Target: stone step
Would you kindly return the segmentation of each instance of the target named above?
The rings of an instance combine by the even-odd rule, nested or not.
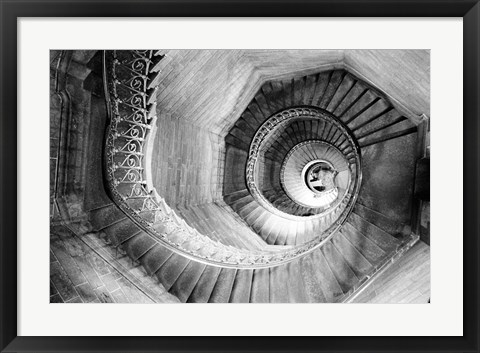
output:
[[[305,291],[307,298],[307,302],[316,303],[323,303],[327,301],[320,284],[319,277],[317,273],[320,270],[315,265],[312,258],[312,254],[309,254],[301,259],[299,266],[301,269],[301,274],[303,278],[303,282],[305,287]]]
[[[254,100],[262,114],[263,117],[268,118],[276,112],[276,110],[271,106],[261,90],[255,95],[255,96]]]
[[[243,125],[244,124],[248,125],[249,127],[255,131],[260,127],[259,122],[255,119],[251,113],[244,113],[240,118],[238,121],[241,121]]]
[[[387,254],[374,242],[362,234],[349,224],[345,223],[341,230],[342,235],[367,259],[371,264],[376,264],[384,258]]]
[[[221,271],[221,268],[213,266],[206,266],[188,299],[187,302],[192,303],[207,303],[212,294],[213,290],[215,286],[219,275]]]
[[[235,269],[222,268],[220,273],[217,279],[215,286],[209,299],[209,303],[228,303],[230,296],[233,286],[237,270]]]
[[[338,87],[335,93],[329,103],[325,110],[327,110],[331,112],[335,111],[337,108],[343,101],[346,97],[357,81],[352,75],[348,74],[346,74],[343,78],[342,82],[341,83]]]
[[[287,282],[289,294],[289,302],[294,303],[303,303],[308,302],[308,300],[305,289],[305,285],[303,281],[303,277],[301,274],[302,270],[299,265],[299,261],[294,261],[296,262],[291,262],[286,265],[286,270],[288,274]]]
[[[328,262],[329,266],[341,288],[342,288],[343,293],[346,293],[353,287],[357,284],[359,280],[342,256],[335,248],[333,244],[330,241],[325,243],[321,249],[323,254]]]
[[[255,303],[269,303],[270,299],[270,276],[269,269],[267,268],[265,269],[254,269],[253,274],[252,285],[250,297],[250,302]]]
[[[346,74],[346,71],[342,70],[335,70],[332,75],[328,85],[319,104],[319,108],[326,109],[329,103],[330,103],[342,82]]]
[[[103,230],[107,235],[110,242],[113,246],[118,246],[137,234],[142,230],[134,223],[129,218],[125,218],[123,221],[115,223],[111,226],[107,227]]]
[[[241,118],[248,122],[250,125],[256,129],[258,129],[261,125],[263,122],[262,118],[261,117],[256,115],[253,111],[250,110],[250,106],[247,107],[247,108],[242,114]]]
[[[401,257],[371,282],[369,286],[356,297],[353,301],[355,303],[427,303],[430,296],[430,255],[429,247],[421,241],[416,244]]]
[[[147,273],[153,277],[160,268],[174,253],[161,245],[157,245],[144,256],[140,260]]]
[[[277,266],[269,269],[270,274],[269,278],[270,286],[270,301],[276,303],[289,303],[289,289],[287,285],[287,281],[288,275],[286,269],[286,265],[280,265],[282,266]]]
[[[224,196],[224,201],[228,204],[230,204],[240,199],[249,195],[250,193],[248,189],[244,189],[237,191]]]
[[[190,261],[184,270],[172,286],[169,292],[174,295],[182,302],[186,302],[190,297],[193,291],[199,280],[206,268],[206,264],[199,263],[194,261]]]
[[[353,105],[355,105],[358,100],[361,99],[364,94],[368,91],[368,87],[360,81],[356,81],[353,86],[345,96],[338,106],[333,110],[333,114],[338,117],[342,117]]]
[[[234,135],[228,134],[225,138],[225,142],[230,145],[234,146],[239,149],[244,151],[248,151],[249,149],[249,143],[245,142]]]
[[[306,76],[305,81],[305,86],[303,96],[303,104],[301,105],[310,105],[312,104],[313,96],[315,92],[315,89],[317,81],[319,75],[318,74],[316,75],[310,75]]]
[[[304,96],[305,84],[306,76],[302,76],[304,77],[297,77],[293,79],[292,80],[293,101],[293,105],[300,106],[300,105],[304,105]]]
[[[354,104],[349,107],[349,109],[344,112],[339,118],[347,125],[376,102],[380,99],[376,93],[371,90],[367,90],[364,94],[362,94],[360,98],[354,102]]]
[[[393,109],[390,103],[382,99],[380,99],[353,120],[348,124],[349,128],[353,131],[360,129],[366,126],[371,122],[383,116],[387,113]]]
[[[249,303],[250,299],[250,294],[252,283],[253,270],[237,270],[237,271],[230,296],[229,301],[231,303]]]
[[[364,147],[379,143],[407,135],[413,133],[417,133],[417,127],[413,123],[408,120],[401,120],[399,122],[380,130],[359,139],[358,138],[358,142],[361,147]]]
[[[356,214],[370,223],[374,224],[383,230],[396,238],[401,238],[410,234],[410,226],[398,222],[390,219],[386,216],[381,213],[361,204],[357,202],[354,208],[354,213]]]
[[[352,131],[357,139],[360,139],[366,136],[374,133],[388,127],[400,122],[407,120],[407,118],[401,115],[402,114],[395,109],[393,109],[379,116],[374,120],[370,121],[368,124],[356,128]]]
[[[89,213],[89,222],[92,224],[93,228],[92,230],[96,232],[104,229],[126,218],[125,214],[116,206],[116,205],[112,204],[108,206],[94,210]]]
[[[296,226],[295,222],[289,222],[286,220],[282,220],[282,222],[278,224],[279,232],[275,240],[275,245],[295,245],[296,230]]]
[[[254,124],[253,126],[248,123],[249,122],[244,119],[240,119],[235,123],[234,127],[242,132],[243,135],[249,138],[249,144],[256,132],[257,129]]]
[[[139,259],[155,246],[158,243],[150,237],[147,233],[142,232],[123,243],[122,247],[126,252],[131,259],[135,261]]]
[[[365,276],[369,274],[373,269],[373,265],[341,234],[343,233],[339,233],[333,237],[331,241],[337,250],[343,257],[358,278],[361,279]]]
[[[363,234],[371,240],[383,250],[386,252],[389,252],[395,249],[401,242],[380,228],[371,223],[370,223],[354,213],[351,213],[348,219],[348,223]]]
[[[258,203],[257,201],[252,198],[252,200],[248,203],[246,204],[237,211],[237,212],[244,220],[248,216],[253,212],[257,210],[261,207]]]
[[[265,226],[265,236],[264,240],[265,240],[267,244],[272,244],[270,245],[276,244],[276,241],[281,231],[282,224],[279,224],[276,217],[271,217]]]
[[[344,294],[342,289],[323,254],[321,250],[318,250],[313,252],[311,256],[313,264],[315,270],[316,280],[322,290],[327,302],[335,302],[339,300]]]
[[[248,105],[248,109],[257,121],[259,124],[259,126],[265,122],[269,116],[264,113],[259,106],[255,100],[254,100]]]
[[[251,226],[255,231],[258,234],[264,239],[266,239],[270,230],[270,226],[266,227],[272,217],[275,217],[269,211],[263,210],[262,214],[253,222],[252,222]]]
[[[284,106],[282,94],[283,89],[279,81],[271,81],[264,84],[261,88],[262,92],[269,104],[272,110],[276,112],[284,109]]]
[[[333,69],[332,71],[328,71],[319,73],[312,100],[312,105],[317,106],[319,106],[323,96],[329,84],[331,78],[334,72]]]
[[[230,205],[238,214],[240,210],[247,205],[253,202],[255,202],[254,198],[249,194],[237,200],[231,204]]]
[[[173,285],[177,280],[186,268],[190,261],[190,260],[183,256],[174,253],[160,268],[155,274],[159,281],[169,291]]]
[[[250,212],[247,214],[243,214],[243,211],[241,211],[243,215],[244,220],[251,226],[252,226],[256,223],[258,219],[264,215],[269,212],[266,210],[256,202],[255,203],[255,208],[252,208]]]
[[[295,245],[299,245],[304,243],[303,242],[305,241],[307,235],[305,234],[306,232],[306,222],[298,221],[296,225],[297,225],[296,230],[295,237],[294,242],[295,240]]]

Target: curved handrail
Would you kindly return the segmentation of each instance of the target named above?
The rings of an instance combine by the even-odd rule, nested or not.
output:
[[[258,188],[256,179],[259,157],[263,147],[267,144],[269,135],[273,135],[276,130],[296,119],[303,119],[307,118],[312,119],[323,120],[336,127],[347,139],[348,145],[352,149],[348,154],[354,153],[354,162],[348,164],[355,167],[355,178],[353,183],[350,183],[350,188],[346,191],[347,204],[345,208],[347,210],[351,208],[355,202],[361,183],[361,162],[360,149],[358,143],[349,130],[342,122],[331,114],[324,110],[313,106],[300,106],[288,108],[275,114],[265,121],[259,128],[255,134],[251,142],[246,166],[246,183],[251,195],[259,204],[272,213],[286,219],[297,221],[304,221],[323,217],[334,210],[332,208],[321,213],[309,216],[300,216],[287,213],[276,208],[262,193]]]
[[[119,209],[154,240],[171,250],[193,260],[215,266],[223,267],[252,269],[276,266],[289,262],[320,246],[331,237],[347,218],[349,212],[344,212],[343,216],[324,235],[304,244],[277,251],[270,249],[262,251],[252,251],[234,248],[213,240],[187,225],[166,203],[154,190],[150,190],[145,169],[145,144],[152,129],[156,114],[156,88],[153,84],[156,73],[152,71],[161,57],[156,57],[153,50],[141,51],[104,51],[104,64],[103,71],[108,120],[105,143],[104,159],[107,191]]]

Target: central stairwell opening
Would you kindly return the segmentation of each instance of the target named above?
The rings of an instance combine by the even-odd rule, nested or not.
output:
[[[98,52],[88,64],[104,87],[97,92],[107,109],[91,116],[90,129],[93,143],[84,150],[83,158],[101,153],[104,157],[89,162],[94,172],[103,175],[96,184],[90,180],[91,207],[83,207],[83,227],[69,227],[86,242],[103,242],[114,259],[126,258],[134,268],[160,288],[165,301],[195,302],[352,302],[368,298],[367,284],[386,271],[388,264],[399,258],[418,242],[418,201],[414,198],[416,161],[424,156],[426,126],[414,123],[392,103],[386,95],[346,69],[323,70],[306,75],[264,81],[224,136],[171,118],[157,100],[163,87],[169,83],[160,81],[165,56],[155,50]],[[93,137],[94,131],[105,130],[105,140]],[[138,287],[152,286],[146,278]],[[64,214],[63,219],[73,218]]]

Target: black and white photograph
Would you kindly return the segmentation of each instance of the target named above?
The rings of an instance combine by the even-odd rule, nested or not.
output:
[[[50,50],[50,303],[249,303],[430,304],[430,54],[429,49],[203,49]]]

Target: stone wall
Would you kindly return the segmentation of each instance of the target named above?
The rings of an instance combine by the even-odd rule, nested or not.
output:
[[[153,184],[159,193],[171,207],[182,206],[187,206],[210,203],[219,197],[221,185],[218,180],[221,173],[219,167],[222,160],[220,141],[219,136],[208,131],[203,128],[159,112],[157,122],[157,132],[153,146],[154,154],[152,158],[152,168]]]
[[[103,234],[101,226],[90,224],[89,212],[113,204],[104,188],[103,165],[103,148],[105,127],[107,119],[102,84],[101,53],[96,51],[51,51],[50,70],[50,217],[51,224],[50,249],[50,303],[104,302],[117,303],[138,302],[142,303],[163,302],[175,302],[176,298],[170,295],[138,265],[131,262],[127,256],[120,254],[102,238]],[[91,233],[94,228],[101,231]]]

